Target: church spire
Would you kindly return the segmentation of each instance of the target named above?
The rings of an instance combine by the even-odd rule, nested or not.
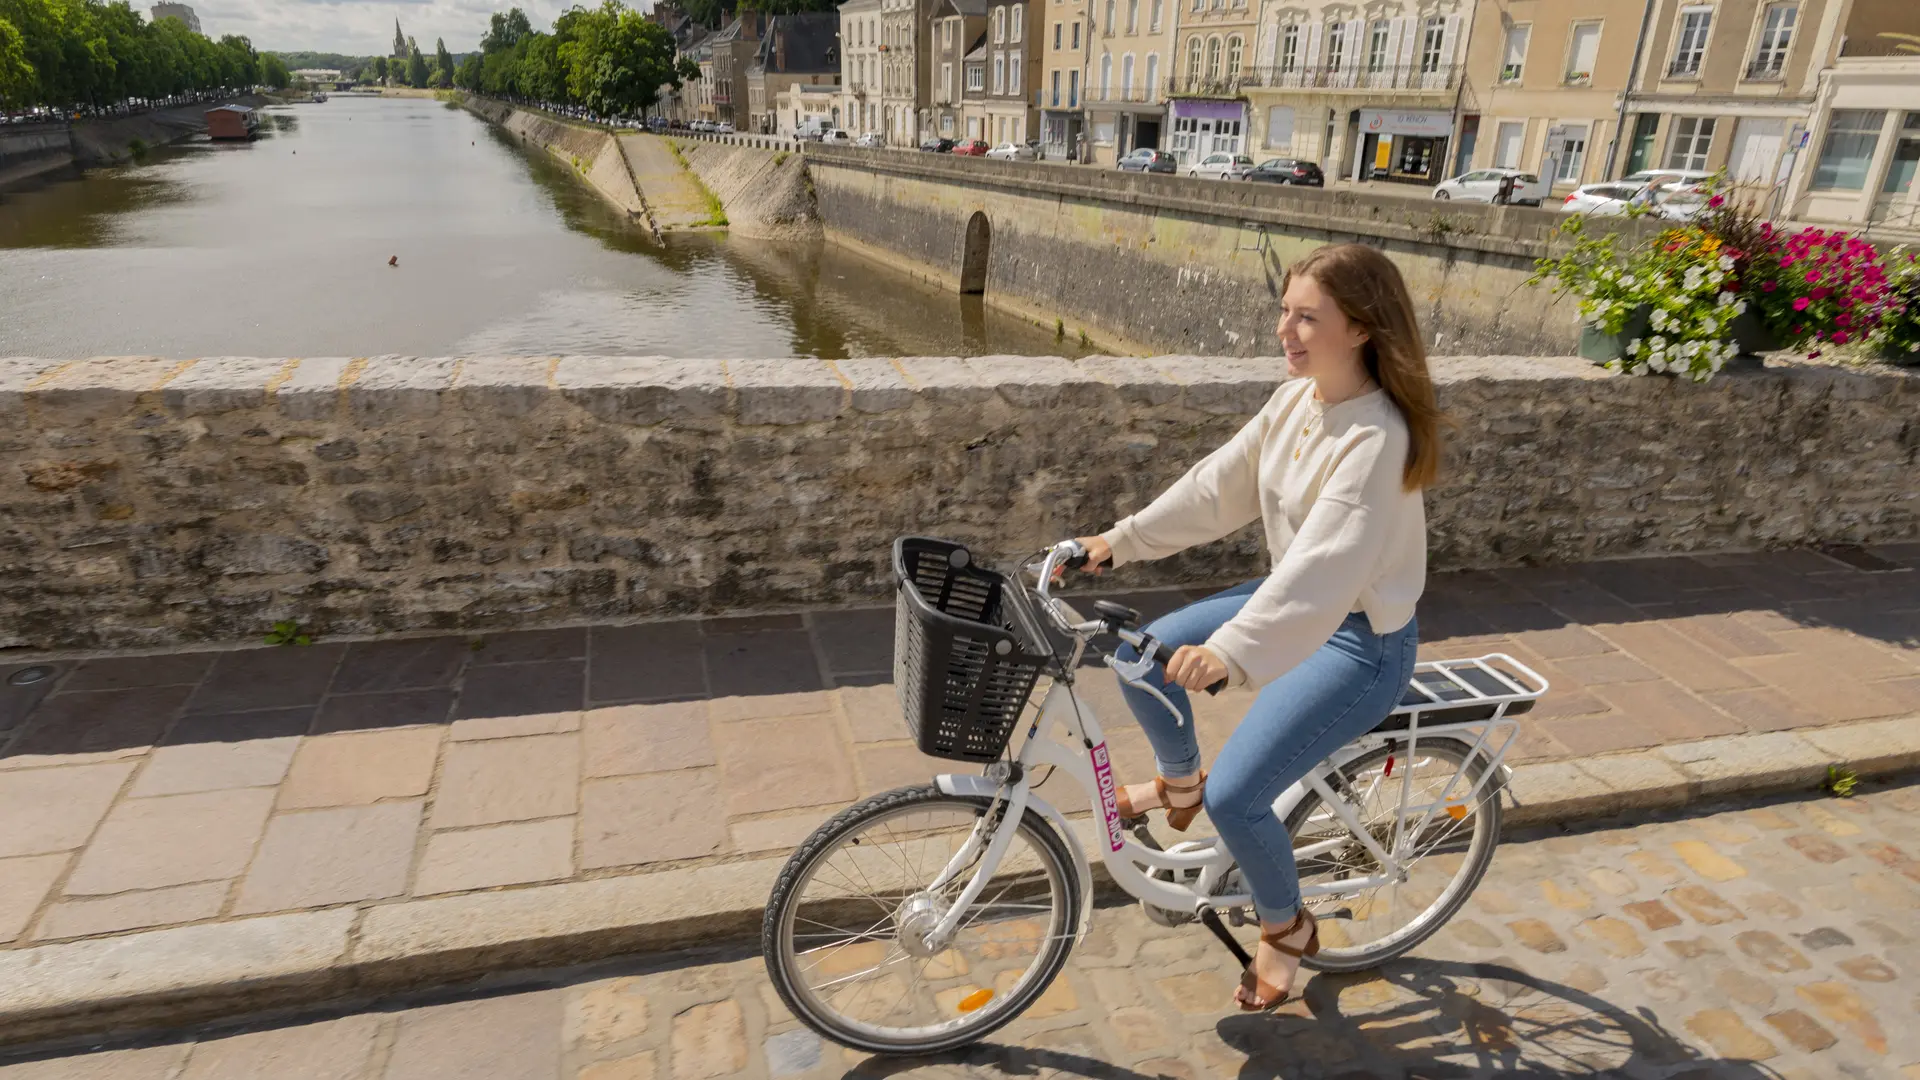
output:
[[[392,55],[403,59],[408,56],[407,42],[398,19],[396,17],[396,30]]]

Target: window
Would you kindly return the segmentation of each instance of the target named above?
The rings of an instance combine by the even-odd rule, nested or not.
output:
[[[1426,20],[1423,33],[1420,67],[1420,72],[1428,74],[1438,72],[1441,66],[1445,39],[1445,19],[1441,17],[1431,17]]]
[[[1596,22],[1573,24],[1570,31],[1567,68],[1565,82],[1572,85],[1588,85],[1591,81],[1597,55],[1601,24]]]
[[[1099,72],[1099,100],[1111,100],[1112,64],[1112,57],[1109,53],[1101,57]]]
[[[1023,38],[1023,27],[1026,20],[1026,9],[1024,4],[1015,4],[1012,8],[1012,25],[1010,33],[1011,42],[1020,43]]]
[[[1223,54],[1223,40],[1217,36],[1209,39],[1207,47],[1207,58],[1206,75],[1209,80],[1218,79],[1221,73]]]
[[[1150,15],[1150,32],[1159,32],[1162,24],[1163,0],[1151,0]]]
[[[1265,145],[1270,148],[1281,149],[1290,147],[1293,138],[1294,118],[1294,110],[1287,106],[1271,106],[1269,109]]]
[[[1386,66],[1389,26],[1387,20],[1376,20],[1370,28],[1366,56],[1366,70],[1371,73],[1382,72]]]
[[[1326,66],[1329,70],[1338,71],[1345,68],[1346,22],[1333,22],[1328,24],[1327,31]]]
[[[1227,40],[1227,58],[1226,77],[1230,80],[1237,79],[1240,73],[1244,54],[1244,38],[1238,35],[1234,35]]]
[[[985,84],[985,77],[984,66],[979,64],[968,64],[966,68],[966,90],[970,92],[983,92]]]
[[[1202,76],[1203,42],[1199,37],[1191,38],[1189,43],[1188,70],[1187,75],[1189,83],[1197,83]]]
[[[992,13],[992,38],[995,43],[1003,43],[1006,39],[1006,30],[1005,21],[1006,7],[995,7]]]
[[[1068,72],[1069,84],[1069,107],[1079,107],[1078,97],[1080,73],[1077,69]]]
[[[1011,50],[1008,55],[1007,61],[1008,67],[1008,93],[1012,95],[1024,96],[1024,88],[1021,50]]]
[[[1204,6],[1204,0],[1192,0],[1192,10],[1196,12],[1202,11]]]
[[[1145,88],[1148,95],[1142,100],[1153,100],[1157,93],[1159,73],[1158,68],[1158,53],[1150,53],[1147,58],[1145,72]]]
[[[954,46],[954,25],[957,20],[949,19],[944,21],[943,28],[944,46],[950,49]]]
[[[1500,82],[1517,82],[1521,80],[1524,67],[1525,57],[1530,37],[1531,24],[1523,24],[1509,28],[1505,35]]]
[[[1071,23],[1071,48],[1077,51],[1080,47],[1081,37],[1081,23],[1077,20]]]
[[[1001,95],[1006,92],[1006,54],[996,53],[993,57],[993,87],[992,94]]]
[[[1057,108],[1061,103],[1060,91],[1061,87],[1061,73],[1058,69],[1051,73],[1051,85],[1050,104]]]
[[[1115,18],[1116,4],[1115,0],[1106,0],[1104,8],[1104,33],[1109,36],[1113,35],[1115,30]]]
[[[1558,159],[1554,180],[1562,182],[1578,182],[1581,173],[1586,145],[1587,127],[1581,126],[1567,126],[1557,144],[1550,146],[1549,151]]]
[[[971,139],[977,139],[981,137],[981,118],[977,117],[971,117],[967,119],[967,137]]]
[[[1280,54],[1280,67],[1282,72],[1290,73],[1296,70],[1298,66],[1301,29],[1299,23],[1288,23],[1283,30]]]
[[[1128,0],[1128,5],[1126,27],[1126,32],[1130,35],[1136,34],[1138,30],[1139,0]]]
[[[1135,58],[1133,54],[1128,54],[1123,57],[1121,85],[1125,100],[1132,100],[1132,92],[1134,88],[1135,70]]]
[[[1810,186],[1814,190],[1838,190],[1859,191],[1864,189],[1886,116],[1882,110],[1837,109],[1832,111]]]
[[[949,103],[952,101],[953,87],[953,65],[949,63],[943,63],[941,69],[941,84],[942,100]]]
[[[1797,21],[1797,4],[1777,4],[1767,8],[1755,55],[1747,73],[1748,78],[1761,79],[1778,78],[1782,74]]]
[[[1674,132],[1669,148],[1666,169],[1705,170],[1716,124],[1715,118],[1681,117],[1676,120]]]
[[[1707,42],[1713,9],[1709,7],[1682,8],[1680,19],[1680,25],[1673,57],[1668,74],[1675,77],[1689,77],[1698,75]]]
[[[1053,38],[1052,47],[1056,50],[1062,49],[1063,35],[1063,24],[1056,21],[1053,25]]]
[[[1525,129],[1525,123],[1520,121],[1508,121],[1499,123],[1496,133],[1493,165],[1497,168],[1519,168]]]

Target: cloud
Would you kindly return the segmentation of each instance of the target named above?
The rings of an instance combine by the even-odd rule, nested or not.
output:
[[[516,0],[401,0],[185,0],[196,10],[205,32],[214,37],[232,33],[248,35],[257,49],[282,51],[307,50],[383,56],[391,50],[394,21],[398,18],[404,31],[429,52],[435,40],[444,38],[451,52],[475,50],[493,11],[515,6]],[[574,0],[517,0],[538,29],[547,29],[554,18],[573,5]],[[650,1],[633,5],[644,10],[651,7]],[[139,0],[138,7],[150,6],[146,0]]]

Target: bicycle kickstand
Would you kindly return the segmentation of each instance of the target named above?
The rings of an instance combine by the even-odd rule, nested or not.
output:
[[[1199,909],[1199,919],[1232,954],[1243,968],[1251,965],[1253,959],[1243,947],[1224,925],[1217,910],[1209,904]]]

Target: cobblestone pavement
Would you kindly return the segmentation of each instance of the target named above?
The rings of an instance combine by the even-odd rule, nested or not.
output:
[[[624,874],[788,849],[856,796],[921,781],[942,769],[909,741],[891,687],[892,609],[759,617],[131,657],[0,665],[0,949],[254,915]],[[1524,721],[1512,762],[1597,755],[1723,735],[1809,728],[1920,712],[1920,543],[1825,554],[1807,550],[1434,575],[1420,612],[1428,658],[1506,651],[1546,674],[1554,690]],[[1081,682],[1107,724],[1119,776],[1150,771],[1150,752],[1105,675]],[[1198,703],[1204,745],[1217,748],[1247,704],[1242,693]],[[1152,616],[1199,594],[1164,591],[1123,597]],[[31,666],[48,677],[13,684]]]
[[[344,1015],[183,1034],[168,1042],[0,1065],[0,1080],[653,1080],[729,1077],[959,1077],[1244,1078],[1648,1077],[1653,1078],[1920,1079],[1920,787],[1911,779],[1855,795],[1752,803],[1701,814],[1523,836],[1500,847],[1486,882],[1442,935],[1379,972],[1312,978],[1302,999],[1272,1016],[1240,1016],[1225,1008],[1236,975],[1226,954],[1198,927],[1160,928],[1132,905],[1096,908],[1092,929],[1060,978],[1028,1014],[973,1051],[938,1061],[872,1059],[822,1042],[781,1009],[756,958],[748,953],[683,955],[528,977],[488,994],[392,1002]]]

